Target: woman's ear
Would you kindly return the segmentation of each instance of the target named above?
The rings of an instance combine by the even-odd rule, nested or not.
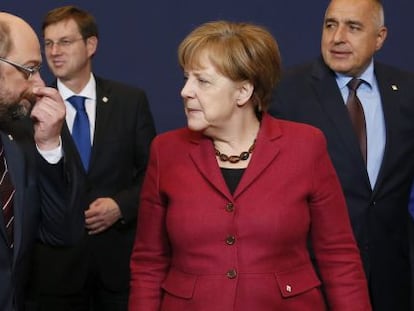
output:
[[[238,106],[242,106],[246,104],[251,98],[254,90],[254,86],[248,81],[244,81],[240,83],[238,90],[238,95],[236,101],[236,102]]]

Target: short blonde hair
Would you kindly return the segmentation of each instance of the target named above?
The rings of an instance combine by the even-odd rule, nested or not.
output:
[[[210,61],[221,74],[234,81],[249,81],[254,87],[254,91],[252,97],[252,101],[257,112],[266,111],[269,107],[273,90],[280,78],[281,72],[281,60],[278,45],[276,41],[269,31],[262,27],[257,25],[246,23],[239,23],[224,21],[216,21],[203,24],[192,31],[181,43],[178,49],[178,57],[180,65],[184,69],[195,68],[200,68],[201,55],[206,51]]]

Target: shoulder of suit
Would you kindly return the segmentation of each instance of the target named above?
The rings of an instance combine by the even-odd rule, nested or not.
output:
[[[123,82],[112,80],[107,79],[97,76],[95,76],[97,87],[103,89],[103,90],[108,89],[115,92],[138,93],[145,94],[144,90],[137,86],[133,86],[129,84]]]
[[[375,61],[374,64],[374,70],[376,75],[379,76],[386,76],[405,79],[412,80],[414,80],[414,73],[394,66],[379,62]]]
[[[294,83],[298,81],[306,81],[311,78],[315,76],[321,78],[325,77],[326,75],[331,73],[330,69],[325,65],[321,57],[320,57],[310,61],[300,64],[286,68],[282,73],[281,82],[282,85],[286,83],[289,84]]]

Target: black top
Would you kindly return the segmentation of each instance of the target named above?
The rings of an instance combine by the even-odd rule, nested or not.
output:
[[[220,168],[226,183],[231,193],[233,194],[237,186],[240,181],[245,169],[236,169],[224,168]]]

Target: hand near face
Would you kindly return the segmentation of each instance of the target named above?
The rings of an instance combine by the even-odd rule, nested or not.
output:
[[[56,89],[42,86],[33,88],[33,93],[38,98],[31,112],[31,117],[34,122],[34,136],[36,144],[40,150],[50,150],[59,146],[61,129],[64,121],[65,120],[66,108],[62,98]]]
[[[103,232],[111,226],[117,221],[121,218],[121,213],[118,205],[113,199],[109,198],[99,198],[90,204],[89,209],[85,211],[85,217],[86,227],[89,231],[89,234],[95,234]]]

